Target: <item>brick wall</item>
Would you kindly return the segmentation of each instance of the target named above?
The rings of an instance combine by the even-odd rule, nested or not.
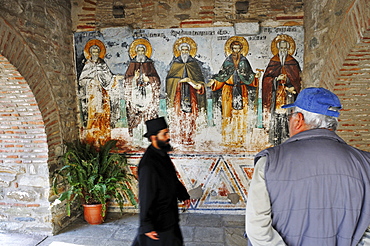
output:
[[[336,79],[333,89],[336,94],[340,97],[343,105],[343,109],[341,112],[340,120],[339,135],[345,139],[350,144],[360,149],[370,151],[370,83],[369,85],[370,77],[370,31],[369,29],[364,32],[363,31],[361,40],[353,47],[347,55]]]
[[[242,22],[251,21],[269,24],[273,23],[277,26],[289,22],[293,22],[299,25],[303,24],[303,4],[302,0],[294,0],[278,1],[274,0],[258,1],[256,0],[248,1],[226,0],[228,1],[212,0],[193,1],[189,0],[178,1],[168,0],[163,1],[143,0],[139,1],[131,0],[120,1],[106,0],[72,0],[72,8],[74,13],[73,17],[73,31],[89,31],[96,30],[100,28],[116,26],[129,26],[135,29],[144,29],[153,28],[157,29],[174,28],[182,28],[220,26],[230,26],[235,23]],[[122,13],[121,17],[118,13]]]
[[[353,1],[328,1],[324,3],[321,1],[307,1],[305,7],[305,13],[312,12],[305,15],[306,38],[303,77],[306,86],[321,86],[330,89],[336,93],[342,101],[343,107],[340,118],[340,126],[338,132],[340,136],[350,144],[364,150],[370,151],[369,143],[370,139],[369,130],[368,109],[370,98],[368,78],[370,78],[368,69],[370,47],[369,42],[370,12],[370,2],[365,0],[357,0]]]
[[[49,194],[49,171],[47,163],[48,158],[47,139],[45,131],[45,125],[36,101],[34,96],[27,82],[16,69],[5,57],[0,55],[0,166],[0,228],[4,230],[33,231],[37,233],[47,234],[52,230],[51,217],[48,200]]]
[[[76,120],[77,108],[75,96],[76,92],[75,77],[73,67],[73,54],[72,37],[69,26],[70,7],[65,0],[60,0],[60,4],[52,2],[47,5],[44,3],[37,4],[38,1],[14,4],[8,4],[4,3],[3,7],[8,9],[8,11],[2,11],[0,18],[0,51],[19,71],[26,80],[34,94],[43,117],[45,124],[50,153],[48,158],[51,165],[55,164],[55,153],[54,149],[65,140],[76,138],[78,131]]]
[[[306,37],[305,48],[305,57],[304,61],[305,65],[303,76],[304,81],[309,85],[319,86],[320,85],[333,90],[334,85],[344,61],[351,49],[359,42],[370,23],[370,2],[365,0],[359,0],[349,1],[345,0],[335,1],[329,1],[323,2],[319,0],[305,2],[305,12],[310,14],[305,15],[305,33]]]
[[[9,181],[8,187],[2,188],[0,199],[0,229],[27,231],[35,233],[50,234],[58,230],[64,224],[65,211],[53,211],[59,221],[54,221],[51,217],[51,213],[48,209],[49,199],[53,195],[50,191],[49,176],[58,164],[58,157],[61,153],[61,143],[78,137],[78,132],[75,77],[73,67],[73,52],[71,26],[71,9],[70,2],[66,0],[48,1],[10,1],[0,0],[1,7],[0,18],[0,54],[8,61],[6,66],[14,66],[13,70],[18,72],[17,75],[3,73],[11,78],[7,83],[9,87],[5,89],[2,96],[17,97],[17,101],[1,100],[0,109],[8,108],[6,102],[13,103],[11,109],[15,112],[0,122],[0,127],[15,127],[0,134],[3,154],[0,160],[3,169],[0,173],[0,186],[8,180],[8,171],[17,176]],[[18,80],[23,79],[24,86],[28,86],[30,90],[26,93],[18,88],[19,84],[13,84]],[[24,105],[22,100],[34,100],[30,106]],[[25,128],[15,129],[22,124]],[[45,132],[42,137],[40,131]]]

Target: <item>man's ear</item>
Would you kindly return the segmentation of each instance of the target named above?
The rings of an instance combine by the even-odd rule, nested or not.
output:
[[[156,135],[153,135],[149,136],[150,143],[151,142],[153,142],[153,139],[156,139]]]
[[[302,113],[298,112],[297,114],[298,118],[298,122],[297,122],[299,127],[303,127],[301,126],[305,124],[304,119],[304,115]]]
[[[301,132],[307,130],[307,124],[305,123],[304,116],[302,113],[298,112],[296,116],[295,118],[294,116],[293,122],[293,126],[297,132]]]

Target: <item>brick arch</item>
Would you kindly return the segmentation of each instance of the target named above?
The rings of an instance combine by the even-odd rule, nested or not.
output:
[[[52,162],[55,157],[51,149],[63,142],[62,141],[62,135],[60,122],[60,118],[57,106],[50,83],[43,68],[34,52],[15,28],[11,24],[1,17],[0,18],[0,53],[9,60],[10,63],[14,65],[30,86],[36,100],[41,113],[45,129],[49,151],[49,163]]]
[[[43,232],[51,234],[52,230],[49,207],[48,194],[50,189],[49,180],[49,174],[44,170],[48,170],[48,150],[47,141],[44,124],[42,117],[34,96],[28,84],[16,68],[2,55],[0,55],[0,150],[1,154],[0,163],[0,174],[1,200],[0,204],[2,211],[2,221],[0,229],[11,230],[15,228],[19,231],[36,232],[42,228],[46,228]],[[13,210],[21,210],[21,213],[10,212]]]
[[[320,81],[320,86],[322,86],[332,90],[338,78],[342,66],[352,47],[354,47],[362,38],[365,31],[370,27],[370,3],[366,0],[353,0],[352,4],[346,12],[346,14],[341,23],[338,24],[338,30],[333,41],[328,47],[327,55],[325,54],[326,59],[323,63],[325,66],[322,73]]]
[[[370,120],[368,116],[370,112],[370,87],[368,82],[370,78],[369,68],[370,56],[370,3],[366,0],[354,0],[350,7],[346,12],[346,15],[338,26],[338,30],[336,37],[328,48],[325,64],[320,81],[320,86],[327,88],[335,92],[339,96],[344,108],[341,112],[338,134],[348,143],[358,148],[365,150],[370,151]]]
[[[350,144],[358,148],[365,150],[370,151],[370,117],[369,119],[370,111],[370,45],[370,28],[363,34],[363,38],[351,50],[347,56],[339,72],[339,75],[333,89],[336,94],[340,97],[343,107],[340,118],[340,126],[338,133]]]

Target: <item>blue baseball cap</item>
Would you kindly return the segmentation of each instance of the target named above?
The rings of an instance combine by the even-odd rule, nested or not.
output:
[[[324,88],[318,87],[311,87],[304,89],[299,93],[295,102],[290,104],[284,105],[281,107],[284,108],[298,107],[307,111],[320,114],[334,117],[338,117],[340,115],[339,111],[342,107],[339,98],[335,94],[328,90]]]

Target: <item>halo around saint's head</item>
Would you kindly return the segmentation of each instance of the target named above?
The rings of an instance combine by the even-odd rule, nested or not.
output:
[[[288,52],[291,55],[293,55],[295,51],[296,47],[294,39],[291,36],[283,34],[284,35],[279,35],[276,37],[274,39],[271,44],[271,51],[273,55],[277,55],[279,52],[277,45],[280,41],[287,41],[290,45]]]
[[[190,54],[193,58],[196,55],[197,51],[197,46],[195,42],[192,38],[188,37],[183,37],[178,39],[177,39],[173,46],[173,52],[175,57],[178,57],[180,54],[181,53],[179,49],[180,45],[185,43],[189,45],[190,47]]]
[[[236,41],[240,42],[242,46],[241,53],[244,57],[245,56],[248,54],[249,49],[249,45],[247,41],[244,37],[237,36],[233,36],[228,39],[225,44],[224,49],[226,56],[229,56],[232,52],[231,44],[235,41]]]
[[[89,60],[91,57],[90,50],[91,46],[95,45],[99,47],[100,49],[100,51],[99,58],[104,59],[104,58],[106,54],[106,48],[103,42],[97,39],[92,39],[87,42],[84,49],[84,54],[85,58]]]
[[[149,58],[151,57],[152,53],[152,47],[149,41],[143,38],[141,38],[134,40],[131,44],[129,50],[129,54],[132,60],[137,54],[137,47],[138,45],[143,46],[145,46],[145,55]]]

